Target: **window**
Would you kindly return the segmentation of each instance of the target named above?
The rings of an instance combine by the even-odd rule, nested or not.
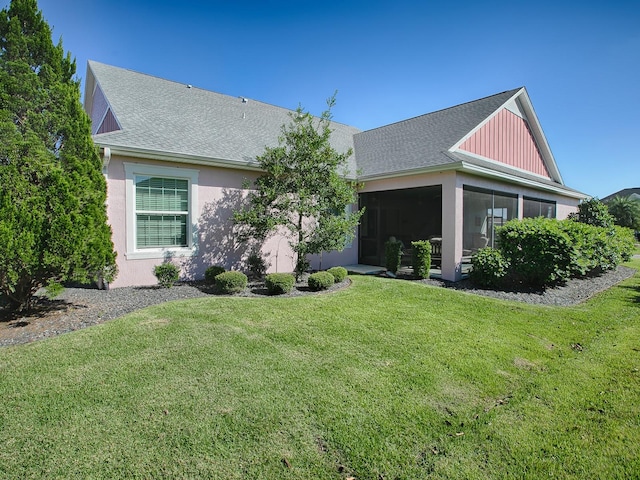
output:
[[[125,168],[127,187],[127,258],[161,258],[168,253],[179,255],[193,255],[196,245],[193,235],[195,230],[193,224],[196,218],[198,172],[196,170],[125,163]]]
[[[541,217],[550,218],[556,218],[556,202],[533,198],[527,197],[523,197],[523,218]]]
[[[163,247],[187,247],[187,227],[189,196],[188,180],[184,179],[139,176],[135,176],[136,202],[136,248]]]
[[[463,250],[466,255],[486,246],[497,247],[497,239],[495,233],[495,229],[513,218],[518,218],[518,200],[517,195],[508,193],[477,188],[464,185],[463,202]]]

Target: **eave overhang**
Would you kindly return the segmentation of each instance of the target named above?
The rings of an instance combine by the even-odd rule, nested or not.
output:
[[[551,184],[531,178],[526,178],[518,175],[517,171],[510,173],[497,171],[487,167],[480,166],[464,160],[425,168],[406,170],[397,172],[367,175],[358,177],[358,181],[363,182],[413,176],[419,174],[430,174],[451,171],[461,172],[502,182],[524,186],[538,190],[544,191],[582,200],[589,196],[568,188],[561,184]]]
[[[102,142],[94,138],[94,143],[100,147],[100,151],[103,161],[103,171],[107,171],[110,160],[113,155],[168,162],[187,164],[194,164],[212,167],[224,168],[258,172],[264,172],[255,160],[242,161],[216,158],[172,152],[161,151],[157,150],[111,144],[107,142]],[[358,178],[350,174],[344,176],[345,180],[354,181],[359,180]]]
[[[111,158],[115,155],[168,162],[201,165],[213,167],[237,169],[248,171],[262,171],[258,164],[254,160],[242,161],[214,158],[203,156],[184,154],[182,153],[170,152],[111,144],[94,139],[94,143],[100,147],[103,153],[109,152]]]

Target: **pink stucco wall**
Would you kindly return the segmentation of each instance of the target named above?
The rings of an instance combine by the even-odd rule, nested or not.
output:
[[[252,181],[257,176],[255,172],[194,165],[185,165],[114,156],[109,164],[107,176],[108,192],[107,210],[113,233],[113,240],[117,252],[118,276],[111,286],[115,288],[134,285],[153,285],[158,282],[153,273],[153,267],[163,262],[165,256],[161,253],[154,258],[137,259],[127,258],[126,189],[124,162],[178,168],[185,167],[198,170],[198,186],[197,251],[194,255],[173,257],[174,263],[181,266],[181,279],[201,279],[207,267],[214,265],[221,265],[228,269],[247,271],[246,261],[249,251],[248,246],[237,242],[230,216],[240,207],[247,192],[242,186],[246,180]],[[280,234],[266,241],[261,250],[269,266],[268,272],[293,272],[293,254],[286,238]],[[342,252],[325,253],[322,258],[322,268],[338,265],[346,265],[358,262],[356,247],[351,247]],[[311,257],[312,267],[319,264],[318,257]]]
[[[198,203],[196,224],[197,251],[193,255],[173,257],[173,261],[182,267],[181,279],[197,279],[203,277],[205,269],[212,265],[222,265],[226,268],[246,271],[247,246],[237,242],[230,219],[234,211],[240,207],[247,192],[242,188],[245,181],[255,179],[256,172],[195,165],[186,165],[114,156],[109,164],[107,173],[108,195],[107,209],[113,232],[113,239],[118,255],[117,259],[119,274],[111,287],[120,287],[134,285],[153,285],[158,282],[152,272],[154,266],[162,263],[164,257],[161,252],[153,258],[131,258],[127,251],[126,188],[124,162],[165,167],[186,168],[198,171]],[[522,211],[522,195],[556,201],[558,218],[564,218],[572,211],[576,211],[578,200],[551,193],[544,193],[524,187],[452,171],[446,171],[365,182],[362,192],[384,191],[442,184],[442,229],[443,247],[442,270],[443,278],[450,280],[459,280],[462,254],[462,188],[467,185],[519,194],[520,215]],[[277,235],[267,240],[261,250],[269,265],[269,272],[292,272],[294,265],[292,252],[285,235]],[[358,262],[357,239],[343,251],[326,253],[309,257],[312,268],[327,268],[337,265],[350,265]]]

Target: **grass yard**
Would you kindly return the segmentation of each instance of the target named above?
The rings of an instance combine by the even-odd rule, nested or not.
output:
[[[507,302],[396,280],[353,276],[353,287],[334,294],[300,298],[208,298],[160,305],[96,327],[33,344],[0,349],[0,478],[161,478],[278,479],[396,479],[577,478],[627,479],[640,477],[640,273],[577,307],[539,307]],[[640,269],[640,259],[628,264]]]

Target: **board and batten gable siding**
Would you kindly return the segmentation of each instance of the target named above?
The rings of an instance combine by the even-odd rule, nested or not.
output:
[[[542,157],[531,132],[525,120],[507,109],[503,109],[462,144],[459,148],[470,153],[478,155],[551,179]]]
[[[99,134],[112,132],[120,129],[120,127],[111,110],[112,109],[108,109],[104,118],[97,132],[95,133]]]

